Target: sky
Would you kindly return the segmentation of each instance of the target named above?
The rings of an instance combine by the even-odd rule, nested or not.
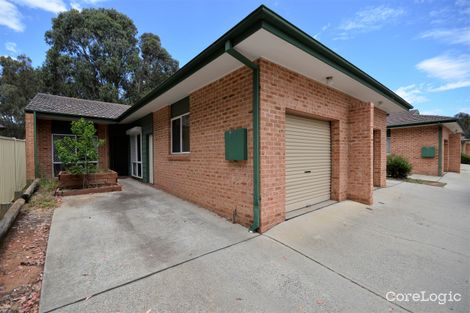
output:
[[[454,115],[459,112],[470,113],[470,0],[453,0],[341,1],[319,1],[271,0],[267,1],[237,0],[186,1],[178,0],[157,1],[145,0],[0,0],[0,55],[16,56],[23,53],[31,58],[35,67],[43,63],[48,46],[44,40],[44,33],[51,28],[51,20],[61,12],[72,8],[79,9],[97,7],[113,8],[129,16],[134,22],[140,33],[151,32],[160,36],[163,45],[182,66],[260,5],[264,4],[406,99],[423,114]]]

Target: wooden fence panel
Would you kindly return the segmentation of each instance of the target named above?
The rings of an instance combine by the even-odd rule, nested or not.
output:
[[[26,186],[26,167],[25,144],[25,140],[18,139],[0,136],[0,204],[7,204],[13,200],[16,191],[20,191]]]

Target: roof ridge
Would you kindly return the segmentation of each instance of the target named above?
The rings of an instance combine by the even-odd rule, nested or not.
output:
[[[96,100],[86,99],[74,97],[65,96],[61,95],[56,95],[42,92],[39,92],[34,96],[41,95],[45,96],[62,98],[77,100],[80,101],[105,103],[106,104],[119,105],[131,107],[131,105],[121,103],[104,101],[102,100]]]

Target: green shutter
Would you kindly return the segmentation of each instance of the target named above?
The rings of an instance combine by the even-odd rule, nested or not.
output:
[[[185,97],[187,98],[182,99],[171,105],[171,116],[172,118],[178,116],[188,113],[189,113],[189,97]]]

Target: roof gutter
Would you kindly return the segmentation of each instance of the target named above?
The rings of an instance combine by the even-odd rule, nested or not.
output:
[[[227,51],[224,46],[227,41],[230,41],[232,46],[235,46],[242,41],[261,28],[275,35],[307,53],[331,66],[364,85],[380,94],[399,106],[407,110],[413,108],[409,103],[385,86],[360,69],[325,46],[265,6],[261,5],[249,15],[228,31],[212,44],[195,57],[175,73],[139,100],[130,108],[116,119],[120,122],[147,104],[183,81]]]
[[[229,39],[225,43],[225,51],[234,58],[248,67],[252,70],[253,85],[252,102],[253,143],[253,223],[250,228],[251,232],[257,231],[260,226],[260,118],[259,114],[260,106],[260,81],[259,66],[237,51],[233,47]]]
[[[423,122],[411,123],[396,125],[391,125],[386,127],[389,128],[403,128],[416,126],[433,125],[440,125],[448,123],[452,123],[457,122],[461,127],[461,124],[458,119],[449,119],[445,120],[429,121]]]
[[[82,118],[93,121],[98,123],[101,122],[105,122],[111,124],[117,123],[117,118],[113,118],[95,117],[80,115],[64,113],[52,112],[33,110],[26,110],[25,108],[25,113],[29,113],[38,114],[42,116],[51,118],[55,117],[68,118],[73,120],[74,119]]]

